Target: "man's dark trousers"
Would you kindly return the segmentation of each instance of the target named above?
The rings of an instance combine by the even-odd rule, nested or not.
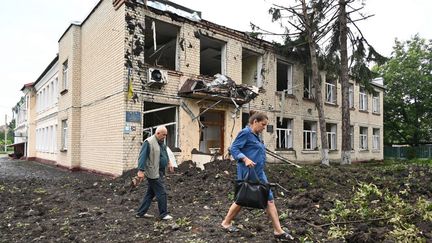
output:
[[[164,184],[164,171],[160,171],[159,174],[159,178],[155,179],[151,179],[147,178],[148,186],[147,191],[139,208],[137,214],[140,215],[144,215],[148,210],[151,204],[153,198],[156,196],[158,204],[159,214],[160,218],[162,218],[168,215],[167,206],[167,196]]]

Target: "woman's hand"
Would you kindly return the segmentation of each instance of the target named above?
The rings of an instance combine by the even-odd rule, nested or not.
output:
[[[244,159],[243,157],[243,160],[246,166],[250,168],[255,166],[257,164],[255,163],[251,160],[249,158],[245,157]]]

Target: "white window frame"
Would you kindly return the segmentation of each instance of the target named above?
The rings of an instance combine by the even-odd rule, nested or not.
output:
[[[354,86],[353,84],[349,84],[349,108],[354,108]]]
[[[359,110],[366,111],[368,110],[368,99],[367,92],[364,88],[360,88],[359,97]]]
[[[168,105],[165,107],[163,107],[145,111],[143,111],[143,115],[156,112],[163,110],[170,109],[175,109],[175,121],[173,122],[162,124],[158,124],[154,126],[150,127],[143,128],[143,138],[145,133],[149,134],[149,136],[152,136],[156,130],[157,127],[160,126],[164,126],[168,128],[170,126],[174,126],[174,130],[176,134],[172,135],[174,136],[175,143],[175,147],[178,147],[178,115],[179,111],[178,106],[168,106]],[[166,138],[164,141],[164,144],[166,144]]]
[[[331,83],[327,83],[326,81],[325,85],[326,91],[326,101],[327,103],[336,104],[336,85]]]
[[[276,128],[277,138],[277,148],[284,149],[292,149],[293,147],[293,141],[292,128],[292,124],[293,120],[292,119],[288,119],[288,123],[287,128],[282,128],[278,127]],[[280,118],[276,119],[279,120],[279,119]]]
[[[315,149],[317,146],[317,141],[316,122],[306,121],[304,121],[303,126],[303,150],[315,150]],[[305,130],[304,128],[304,124],[305,122],[310,123],[311,127],[311,130]],[[308,140],[310,141],[308,144]],[[309,143],[309,147],[308,145]]]
[[[360,127],[359,138],[359,149],[362,150],[367,150],[368,148],[368,128],[366,127]],[[366,131],[366,133],[362,133],[365,131]]]
[[[278,63],[281,63],[287,66],[287,91],[286,89],[287,94],[293,94],[293,66],[292,64],[282,60],[277,60]],[[277,64],[276,67],[277,69]],[[279,91],[281,91],[280,89]],[[277,70],[276,71],[277,73]]]
[[[337,148],[337,125],[335,124],[329,124],[331,127],[331,131],[326,131],[327,137],[327,141],[329,149],[330,150],[336,150]]]
[[[62,120],[62,141],[61,146],[63,151],[67,150],[68,146],[68,120],[66,119],[64,120]]]
[[[351,150],[354,150],[354,126],[350,126],[350,138]]]
[[[63,91],[64,90],[68,88],[68,72],[69,66],[68,68],[69,63],[68,65],[68,60],[66,60],[63,62],[62,69],[63,87]]]
[[[304,98],[311,99],[314,97],[315,89],[313,86],[312,81],[312,79],[310,75],[308,75],[306,76],[307,80],[307,86],[304,87],[304,92],[307,92],[307,96],[304,95]]]
[[[373,93],[372,104],[372,112],[375,113],[379,114],[380,112],[380,93],[378,92],[374,94]]]
[[[372,142],[373,140],[372,144],[372,148],[375,150],[380,150],[380,129],[376,128],[373,129]]]

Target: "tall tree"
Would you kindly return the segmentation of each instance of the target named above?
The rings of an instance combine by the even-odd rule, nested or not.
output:
[[[339,8],[337,21],[334,22],[331,40],[329,43],[327,57],[330,61],[327,68],[330,73],[334,73],[339,75],[342,91],[342,141],[341,164],[351,164],[351,150],[349,92],[349,79],[359,82],[371,91],[372,89],[370,83],[371,79],[378,75],[371,71],[368,66],[370,62],[375,62],[381,64],[387,59],[377,53],[373,47],[369,44],[358,27],[356,22],[367,19],[373,15],[366,16],[360,12],[364,6],[363,1],[355,0],[339,0],[338,3]],[[351,48],[349,51],[348,47],[348,43]],[[351,10],[348,13],[347,8]]]
[[[320,46],[318,42],[330,32],[332,23],[336,15],[329,19],[327,16],[333,11],[334,7],[332,0],[323,0],[313,1],[299,0],[300,4],[288,7],[278,5],[274,5],[269,11],[272,15],[274,21],[282,19],[286,20],[290,26],[295,31],[286,33],[285,46],[290,51],[301,57],[309,67],[312,81],[312,85],[315,91],[314,98],[315,106],[318,112],[320,138],[321,142],[321,164],[329,166],[328,150],[329,152],[326,131],[326,123],[324,113],[323,101],[320,74],[319,66],[320,52]],[[286,13],[290,14],[288,18],[281,13]],[[253,26],[257,30],[257,26]]]
[[[378,67],[378,71],[385,80],[386,88],[384,99],[384,139],[386,144],[403,143],[415,146],[421,143],[432,142],[432,62],[432,40],[427,40],[422,38],[417,34],[409,40],[403,42],[396,40],[391,56],[388,62]]]
[[[274,21],[279,20],[288,24],[284,48],[304,61],[310,71],[315,92],[315,104],[318,111],[322,150],[322,164],[328,165],[328,148],[321,87],[321,81],[319,77],[319,70],[325,71],[331,77],[339,76],[342,88],[342,143],[341,164],[351,164],[351,149],[349,95],[349,79],[352,79],[371,89],[370,80],[376,76],[368,67],[369,62],[374,61],[380,64],[386,59],[379,54],[369,44],[363,36],[355,22],[370,18],[359,12],[365,7],[362,0],[298,0],[299,5],[287,7],[275,5],[270,10]],[[289,16],[283,16],[281,12],[288,12]],[[347,49],[349,43],[351,50]],[[354,27],[348,28],[348,24]],[[349,8],[349,13],[345,10]],[[295,30],[290,33],[290,29]],[[360,2],[361,6],[357,6]]]
[[[339,12],[340,34],[340,63],[341,61],[340,70],[340,79],[342,91],[342,139],[341,160],[341,164],[351,164],[351,160],[350,123],[349,96],[348,58],[347,45],[347,36],[348,32],[347,27],[346,4],[347,4],[345,0],[339,0]]]

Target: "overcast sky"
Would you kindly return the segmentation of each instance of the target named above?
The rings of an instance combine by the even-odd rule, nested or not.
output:
[[[96,4],[98,0],[13,0],[3,1],[0,10],[0,29],[1,33],[0,46],[0,125],[4,124],[5,114],[11,119],[11,109],[19,100],[22,95],[21,89],[24,84],[34,82],[58,52],[58,40],[72,21],[82,21]],[[432,10],[432,0],[366,0],[366,13],[376,15],[360,24],[363,33],[376,50],[386,56],[390,55],[395,38],[406,41],[418,32],[422,38],[432,39],[432,18],[430,14]],[[173,0],[173,2],[201,12],[203,19],[231,28],[243,31],[250,31],[250,21],[275,31],[275,25],[270,25],[270,17],[267,11],[273,1],[265,0],[220,0],[216,1],[196,0]],[[291,4],[295,0],[285,1]]]

